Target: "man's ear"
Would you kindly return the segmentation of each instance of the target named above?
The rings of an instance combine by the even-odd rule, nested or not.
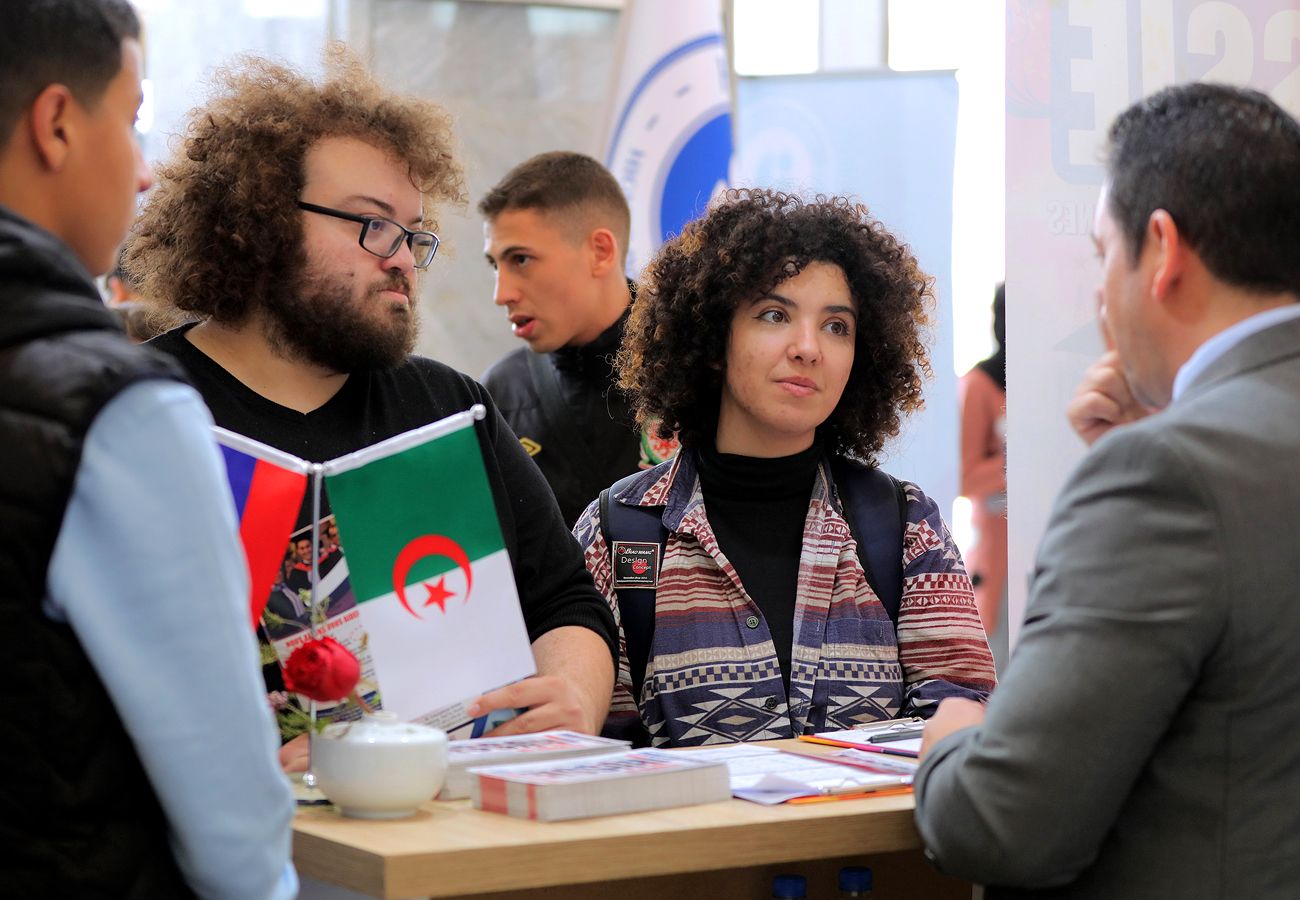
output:
[[[1178,286],[1186,271],[1190,249],[1183,238],[1172,216],[1165,209],[1156,209],[1148,220],[1143,252],[1156,252],[1155,268],[1152,284],[1152,291],[1157,300],[1163,300]]]
[[[28,109],[24,119],[30,130],[33,149],[40,165],[53,173],[61,170],[69,156],[70,141],[76,129],[71,116],[77,107],[70,90],[62,84],[51,84],[41,91]]]
[[[602,278],[619,265],[619,251],[617,239],[610,229],[604,228],[596,228],[588,237],[588,246],[591,252],[591,265],[593,277]]]

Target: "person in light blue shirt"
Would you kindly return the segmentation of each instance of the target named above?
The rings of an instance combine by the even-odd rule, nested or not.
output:
[[[249,588],[231,501],[203,402],[168,359],[128,342],[90,279],[108,269],[134,211],[134,197],[152,182],[132,128],[141,99],[139,23],[126,0],[11,0],[0,40],[0,547],[0,702],[6,726],[0,749],[0,893],[6,896],[288,898],[299,888],[290,859],[292,796],[276,762],[276,734],[263,693],[247,603]]]
[[[294,897],[298,883],[288,859],[292,802],[277,760],[279,741],[265,702],[255,642],[245,602],[249,586],[221,461],[210,437],[211,417],[192,387],[151,379],[124,389],[95,419],[87,435],[75,484],[49,567],[45,615],[70,625],[109,692],[170,823],[170,846],[187,880],[200,896]]]

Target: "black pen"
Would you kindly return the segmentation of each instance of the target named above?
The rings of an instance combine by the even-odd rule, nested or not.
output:
[[[917,728],[913,729],[900,730],[888,732],[867,737],[867,741],[871,743],[883,743],[920,738],[923,734],[923,728]]]

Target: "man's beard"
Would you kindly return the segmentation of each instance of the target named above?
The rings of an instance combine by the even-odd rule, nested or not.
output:
[[[303,272],[298,290],[280,296],[266,311],[270,344],[285,353],[339,373],[393,367],[402,362],[413,350],[418,329],[418,318],[412,286],[408,280],[399,276],[372,286],[359,301],[354,300],[349,287]],[[390,303],[378,295],[388,289],[406,292],[409,304],[402,310],[373,308]]]

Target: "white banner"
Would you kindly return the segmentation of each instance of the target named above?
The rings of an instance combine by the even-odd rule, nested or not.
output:
[[[628,0],[622,15],[621,55],[604,162],[622,186],[631,208],[632,221],[627,270],[634,278],[664,240],[702,212],[713,195],[727,186],[733,149],[729,69],[718,1],[710,0]]]

